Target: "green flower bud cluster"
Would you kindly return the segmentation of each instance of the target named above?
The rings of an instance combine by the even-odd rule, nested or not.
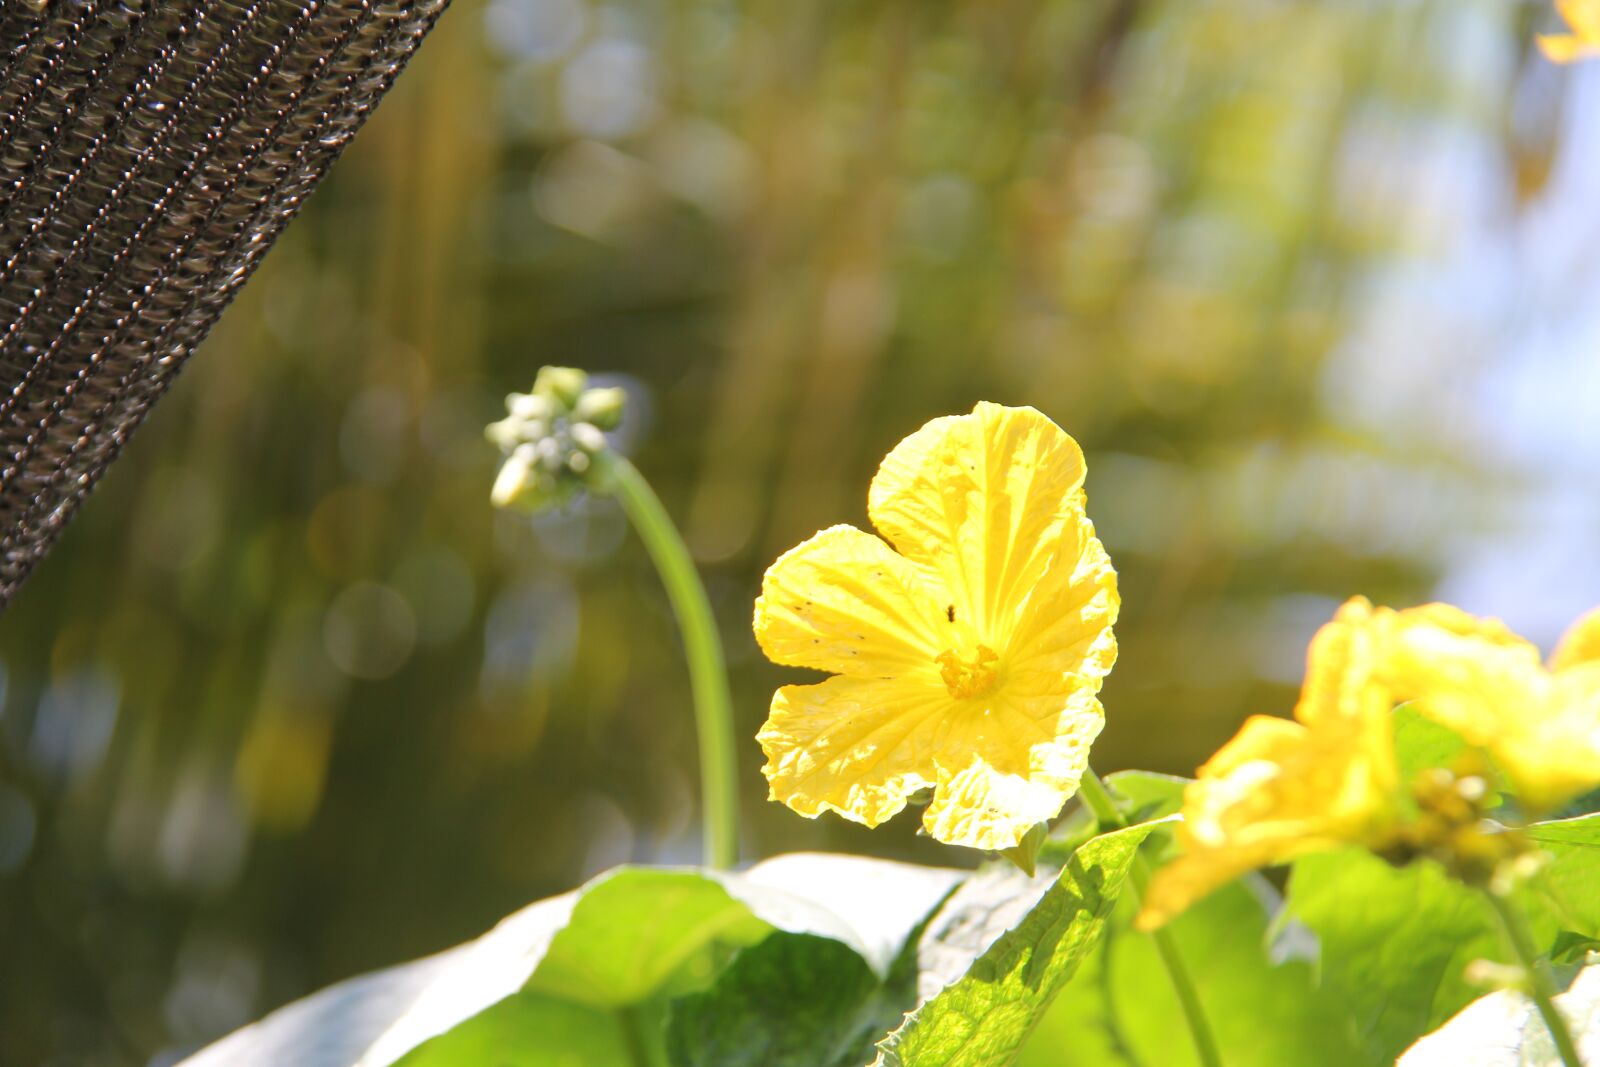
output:
[[[1416,806],[1416,818],[1398,830],[1379,856],[1399,867],[1426,856],[1438,862],[1454,877],[1468,885],[1503,895],[1535,875],[1548,859],[1524,833],[1493,818],[1493,807],[1499,803],[1489,784],[1490,767],[1480,754],[1470,753],[1459,757],[1454,768],[1434,767],[1420,773],[1411,783],[1411,797]]]
[[[506,455],[491,493],[492,504],[537,513],[561,506],[583,490],[604,491],[606,487],[597,483],[606,466],[601,460],[609,447],[604,431],[615,429],[620,422],[626,397],[623,389],[612,387],[589,388],[587,373],[574,368],[547,366],[539,371],[530,394],[514,393],[507,396],[508,417],[486,427],[486,437]]]

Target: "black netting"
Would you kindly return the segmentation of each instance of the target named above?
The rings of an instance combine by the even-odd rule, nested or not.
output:
[[[334,159],[389,86],[449,0],[0,0],[0,351],[0,605],[7,601]]]

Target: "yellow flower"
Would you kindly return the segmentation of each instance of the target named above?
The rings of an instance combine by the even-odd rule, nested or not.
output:
[[[1203,767],[1184,793],[1184,818],[1177,831],[1182,854],[1155,873],[1137,923],[1144,930],[1160,926],[1215,889],[1251,870],[1351,843],[1379,846],[1387,839],[1398,815],[1398,778],[1391,723],[1392,701],[1369,681],[1380,660],[1383,620],[1365,599],[1358,598],[1346,603],[1310,644],[1306,679],[1293,721],[1256,715]]]
[[[1491,753],[1524,806],[1536,812],[1550,810],[1572,797],[1600,785],[1600,610],[1586,615],[1569,630],[1546,669],[1536,648],[1495,620],[1479,619],[1444,604],[1398,612],[1398,622],[1381,683],[1395,702],[1411,702],[1414,708]]]
[[[1567,63],[1600,56],[1600,0],[1556,0],[1556,7],[1563,19],[1573,32],[1569,34],[1541,35],[1537,38],[1540,47],[1546,57],[1555,63]]]
[[[769,718],[759,733],[772,797],[808,818],[829,810],[871,827],[895,815],[919,789],[934,789],[922,822],[931,836],[948,843],[993,850],[1015,847],[1031,826],[1054,817],[1075,791],[1104,718],[1097,693],[1117,654],[1112,629],[1119,606],[1115,573],[1084,511],[1084,461],[1077,443],[1038,411],[980,403],[970,415],[936,418],[892,449],[869,487],[868,515],[887,541],[847,525],[828,528],[780,557],[766,573],[754,617],[754,632],[764,652],[777,663],[833,673],[819,684],[785,686],[774,694]]]
[[[1347,843],[1381,848],[1398,841],[1399,790],[1390,711],[1402,702],[1491,753],[1527,809],[1541,812],[1600,784],[1600,609],[1575,623],[1545,668],[1536,649],[1496,620],[1478,618],[1444,603],[1396,611],[1355,598],[1312,640],[1306,681],[1294,722],[1256,716],[1205,766],[1185,791],[1184,820],[1178,831],[1182,854],[1155,874],[1138,921],[1145,928],[1159,926],[1220,885],[1250,870]]]

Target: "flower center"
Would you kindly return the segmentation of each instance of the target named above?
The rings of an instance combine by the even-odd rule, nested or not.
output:
[[[957,699],[966,699],[984,696],[992,692],[999,680],[995,665],[999,658],[996,652],[987,646],[979,644],[976,653],[968,660],[963,660],[953,651],[945,651],[935,658],[941,668],[941,676],[951,696]]]

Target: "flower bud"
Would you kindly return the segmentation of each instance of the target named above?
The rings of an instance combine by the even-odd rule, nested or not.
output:
[[[571,425],[568,431],[569,436],[573,444],[583,452],[591,454],[598,453],[606,448],[607,443],[603,433],[595,426],[585,422],[578,422]]]
[[[497,507],[508,507],[518,502],[533,484],[533,472],[529,457],[521,448],[506,458],[499,471],[491,492],[491,503]]]
[[[507,396],[506,400],[508,412],[516,418],[526,420],[548,421],[558,414],[556,404],[548,397],[540,395],[512,393]]]
[[[587,384],[588,376],[584,371],[575,368],[551,366],[545,366],[538,371],[533,389],[534,395],[557,405],[564,411],[570,411],[580,398]]]
[[[496,446],[503,452],[510,453],[523,439],[520,421],[512,417],[488,424],[485,429],[485,436],[488,441]]]
[[[619,387],[606,387],[587,390],[579,398],[573,410],[573,417],[578,421],[591,424],[601,430],[613,430],[620,424],[626,400],[626,392]]]

